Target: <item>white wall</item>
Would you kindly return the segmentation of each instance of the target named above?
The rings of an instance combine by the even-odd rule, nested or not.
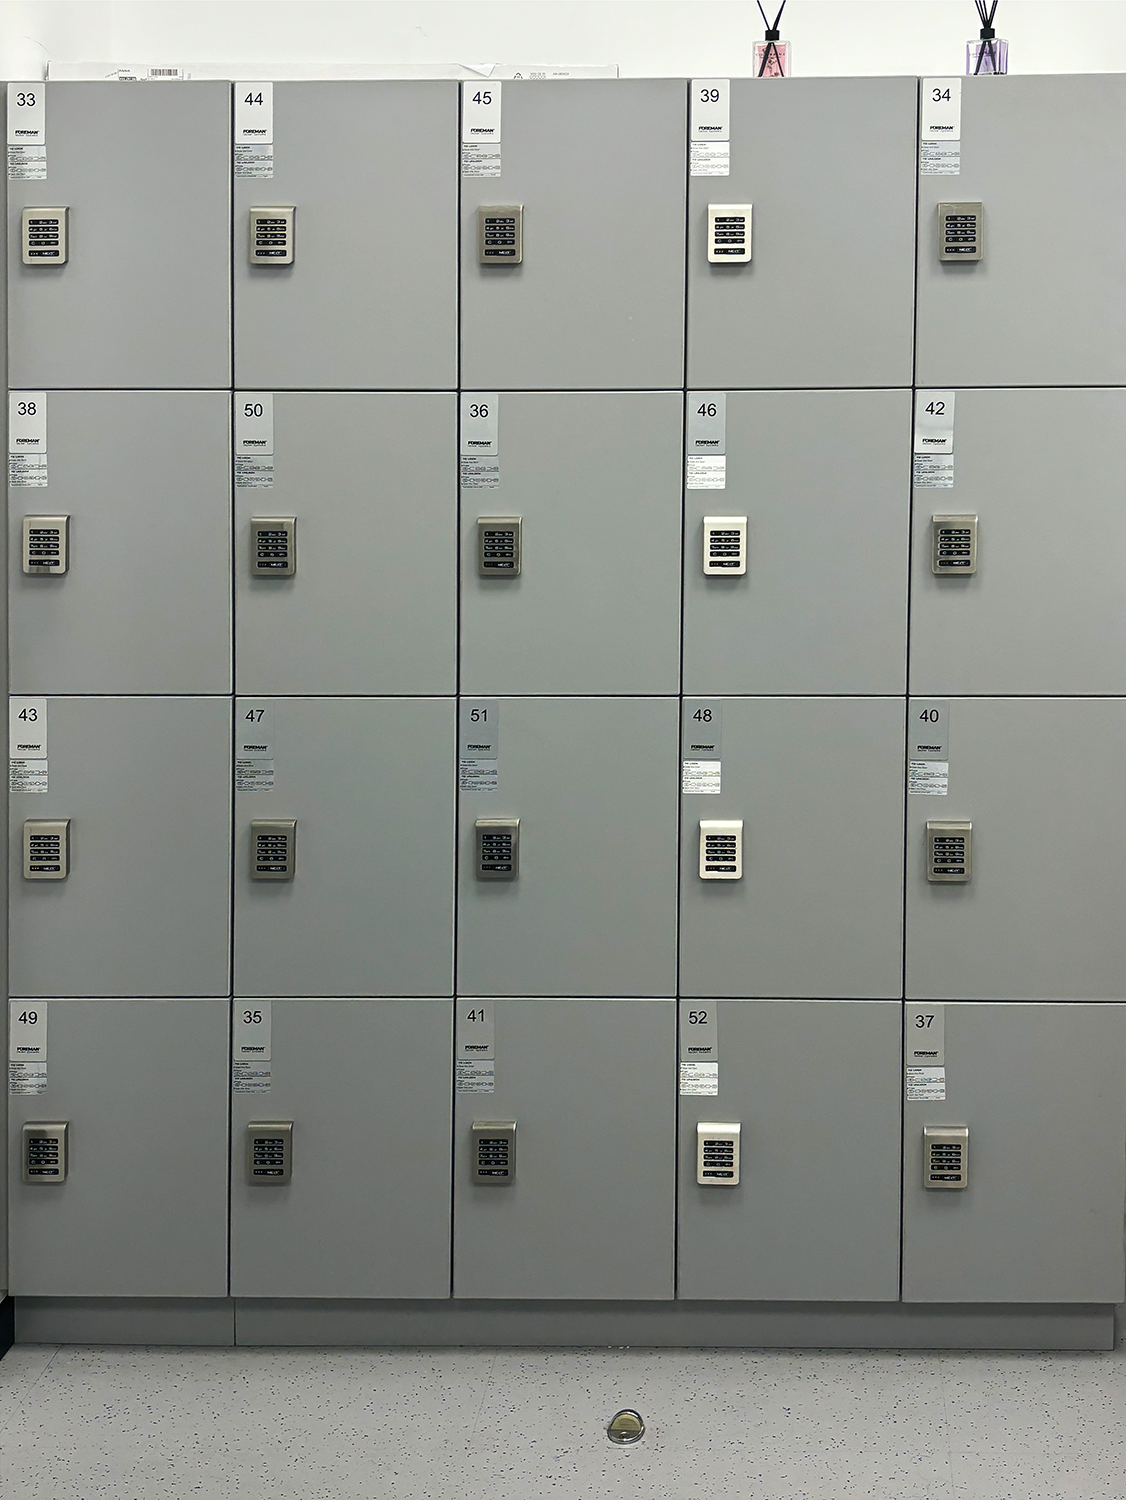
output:
[[[619,64],[623,76],[741,75],[750,72],[750,47],[763,28],[753,0],[364,0],[5,0],[0,10],[0,77],[41,77],[45,61],[99,61],[183,66],[199,74],[269,76],[271,62],[284,74],[300,76],[301,64],[501,62]],[[794,47],[794,73],[805,75],[961,72],[966,38],[977,33],[971,0],[789,0],[782,30]],[[1000,0],[999,33],[1010,39],[1013,72],[1126,71],[1126,0]]]

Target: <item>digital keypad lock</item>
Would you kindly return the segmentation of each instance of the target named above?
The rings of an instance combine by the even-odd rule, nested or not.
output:
[[[471,1128],[472,1150],[471,1176],[474,1184],[501,1186],[511,1184],[516,1178],[516,1121],[473,1121]]]
[[[948,515],[932,515],[932,572],[937,576],[968,576],[976,573],[978,520],[977,514]]]
[[[939,259],[944,262],[981,261],[983,253],[983,205],[979,202],[947,202],[938,204],[939,236]]]
[[[51,516],[24,516],[22,526],[22,572],[32,576],[61,576],[69,570],[69,515]]]
[[[747,568],[747,535],[748,521],[746,516],[705,516],[703,522],[703,549],[702,566],[705,575],[730,577],[745,575]]]
[[[742,878],[742,858],[743,820],[701,820],[699,824],[699,877],[703,880],[738,880]]]
[[[933,883],[966,883],[971,879],[972,823],[968,821],[950,820],[930,820],[926,825],[927,880]]]
[[[475,843],[475,874],[477,879],[496,881],[515,880],[519,872],[519,819],[486,818],[476,820],[474,827]]]
[[[486,578],[511,578],[519,576],[521,568],[522,517],[503,517],[478,517],[477,526],[477,562],[478,576]]]
[[[290,1182],[292,1174],[292,1143],[293,1121],[256,1121],[246,1125],[246,1163],[247,1181],[254,1185],[280,1185]]]
[[[23,879],[33,881],[66,879],[69,873],[70,853],[70,820],[32,819],[23,823]]]
[[[290,881],[294,879],[297,820],[256,820],[250,824],[250,878],[259,881]]]
[[[698,1186],[727,1187],[738,1185],[740,1173],[740,1147],[741,1125],[737,1123],[700,1122],[697,1126],[696,1179]]]
[[[250,548],[251,572],[253,576],[266,578],[289,577],[296,573],[296,517],[254,517],[251,521]]]
[[[27,1122],[22,1126],[21,1147],[22,1180],[25,1184],[38,1185],[60,1183],[66,1179],[68,1170],[68,1122]]]
[[[708,233],[707,260],[714,264],[740,264],[750,261],[752,248],[752,204],[708,204]]]
[[[281,266],[294,264],[294,250],[295,206],[262,206],[249,209],[249,257],[252,265]]]
[[[968,1127],[927,1125],[923,1129],[923,1187],[928,1190],[964,1189],[968,1187]]]
[[[21,217],[22,264],[37,266],[65,264],[68,259],[68,229],[69,209],[65,207],[47,207],[36,206],[23,208]]]
[[[492,205],[478,207],[478,262],[482,265],[516,265],[522,261],[522,205]]]

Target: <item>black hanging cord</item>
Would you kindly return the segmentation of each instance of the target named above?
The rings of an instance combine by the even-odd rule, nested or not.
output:
[[[765,39],[767,43],[758,76],[763,77],[773,55],[781,72],[783,69],[782,58],[777,46],[780,36],[779,24],[787,0],[782,0],[773,24],[769,20],[760,0],[755,0],[766,27]],[[975,0],[980,5],[984,0]],[[995,9],[997,0],[993,0]]]
[[[996,74],[995,30],[993,23],[1000,0],[992,0],[991,6],[988,0],[975,0],[975,4],[981,24],[980,37],[984,44],[979,51],[974,71],[975,76],[980,73],[983,61],[988,55],[991,65],[991,72]]]

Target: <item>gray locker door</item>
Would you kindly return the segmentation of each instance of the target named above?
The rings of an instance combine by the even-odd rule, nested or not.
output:
[[[911,263],[915,236],[916,82],[908,78],[790,79],[784,89],[764,89],[756,79],[730,81],[730,176],[689,178],[688,383],[703,387],[904,386],[911,381],[913,294]],[[728,267],[707,262],[708,203],[752,203],[752,259],[749,265]]]
[[[1126,753],[1126,699],[957,699],[950,701],[949,795],[908,797],[906,994],[910,998],[1001,999],[1119,999],[1126,979],[1126,848],[1120,832],[1126,819],[1126,784],[1121,773]],[[926,882],[926,820],[972,820],[971,879],[967,884]],[[908,725],[914,727],[923,704],[910,703]]]
[[[903,1218],[903,1301],[911,1303],[1121,1303],[1126,1285],[1123,1250],[1125,1098],[1121,1084],[1126,1047],[1126,1008],[1122,1005],[1035,1004],[1029,1005],[946,1004],[945,1009],[946,1100],[905,1104]],[[923,1186],[923,1125],[967,1125],[969,1183],[964,1190],[926,1190]]]
[[[548,87],[529,81],[503,83],[502,176],[462,180],[461,384],[468,389],[663,389],[681,384],[683,370],[686,109],[683,79],[565,80]],[[498,204],[523,206],[523,259],[517,266],[480,266],[477,257],[477,207]]]
[[[269,1092],[232,1094],[231,1292],[233,1296],[296,1298],[448,1298],[450,1289],[450,1169],[452,1000],[293,999],[272,1001],[271,1086]],[[250,1185],[247,1180],[247,1125],[260,1120],[293,1122],[292,1180],[286,1185]],[[236,1001],[236,1011],[262,1003]]]
[[[499,403],[499,488],[462,492],[462,691],[466,693],[677,693],[679,684],[682,397],[680,393],[503,393]],[[478,516],[495,514],[522,516],[522,566],[517,578],[479,578],[476,557]]]
[[[459,986],[463,992],[480,995],[675,994],[677,703],[675,699],[503,698],[499,705],[499,790],[463,790],[460,797]],[[519,818],[519,875],[512,881],[479,880],[474,876],[474,823],[477,818]]]
[[[454,1295],[460,1298],[661,1300],[674,1296],[675,1148],[675,1005],[672,1001],[564,999],[495,1001],[495,1093],[459,1095],[455,1100]],[[509,1186],[483,1186],[472,1182],[472,1127],[474,1120],[516,1120],[516,1174]]]
[[[964,78],[961,99],[961,175],[922,177],[919,183],[917,382],[925,386],[1126,384],[1126,201],[1108,186],[1126,176],[1126,144],[1117,125],[1126,110],[1126,76],[1089,75]],[[949,266],[938,261],[938,202],[980,201],[984,209],[984,253],[981,261]]]
[[[43,1094],[10,1099],[9,1157],[11,1292],[16,1295],[62,1297],[224,1297],[227,1292],[227,1117],[229,1009],[224,999],[128,1000],[76,999],[45,1002],[48,1014],[47,1088]],[[24,1185],[21,1171],[22,1125],[35,1121],[69,1123],[69,1171],[63,1183]]]
[[[841,998],[896,998],[902,993],[903,699],[730,698],[684,701],[685,727],[698,707],[706,706],[722,718],[720,795],[686,795],[682,798],[680,994],[705,997],[814,997],[831,991]],[[742,879],[704,881],[699,874],[700,820],[743,819]]]
[[[10,993],[19,996],[141,996],[224,995],[229,993],[230,882],[230,699],[61,697],[48,699],[49,791],[42,795],[14,795],[10,800],[9,902],[10,908]],[[60,882],[22,879],[22,826],[25,819],[70,819],[70,875]]]
[[[239,690],[246,693],[441,694],[456,689],[456,398],[451,394],[356,394],[280,392],[274,399],[274,488],[236,488],[237,668]],[[250,577],[250,522],[257,514],[297,517],[297,572],[291,577],[264,579]]]
[[[16,387],[230,387],[230,178],[231,88],[226,81],[199,81],[156,86],[100,82],[53,82],[45,85],[48,179],[9,185],[9,382]],[[69,207],[69,261],[58,267],[24,266],[19,249],[22,208],[36,205]],[[136,435],[142,454],[146,438]]]
[[[441,81],[335,81],[274,83],[274,174],[271,181],[236,179],[234,238],[235,359],[236,385],[243,388],[453,388],[457,382],[457,245],[458,99],[456,83]],[[295,206],[294,262],[283,268],[249,264],[249,209],[269,205]]]
[[[940,694],[1121,694],[1126,692],[1126,649],[1120,623],[1126,610],[1126,516],[1121,505],[1121,436],[1126,420],[1126,390],[959,390],[955,410],[955,489],[919,491],[915,494],[910,685],[913,692]],[[937,578],[932,571],[932,515],[952,513],[978,515],[977,573],[965,578]]]
[[[11,691],[17,693],[222,694],[231,690],[229,402],[222,392],[59,391],[48,394],[48,488],[12,488],[9,493],[9,542]],[[34,577],[22,572],[22,531],[24,515],[69,515],[69,571],[62,577]]]
[[[703,1024],[717,1022],[719,1095],[680,1098],[678,1296],[684,1299],[894,1301],[899,1297],[900,1045],[901,1006],[896,1002],[778,1001],[725,1001],[681,1004],[681,1057],[693,1032],[689,1017],[712,1011]],[[706,1121],[741,1125],[739,1183],[731,1188],[697,1184],[697,1126]]]
[[[454,861],[455,716],[453,699],[278,699],[274,704],[276,786],[235,793],[235,993],[239,995],[431,995],[452,992]],[[296,864],[291,882],[251,881],[251,820],[297,819]],[[236,700],[236,723],[249,702]]]
[[[905,686],[909,501],[910,393],[905,391],[731,392],[726,399],[727,489],[686,491],[685,567],[685,692],[899,694]],[[703,518],[714,515],[747,515],[747,574],[728,578],[703,574]],[[702,400],[689,392],[689,411]]]

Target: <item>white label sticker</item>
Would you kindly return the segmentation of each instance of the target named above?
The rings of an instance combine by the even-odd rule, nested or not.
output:
[[[272,488],[274,481],[274,463],[272,457],[236,456],[234,460],[234,478],[236,489],[259,489]]]
[[[463,457],[484,456],[496,456],[499,452],[499,406],[497,392],[462,393],[460,400],[460,452]]]
[[[944,1006],[940,1004],[908,1004],[905,1008],[905,1060],[907,1065],[932,1069],[945,1064],[944,1051]]]
[[[717,177],[730,175],[730,144],[726,141],[692,141],[689,145],[689,159],[690,175],[696,177]]]
[[[729,141],[730,84],[728,79],[708,78],[691,79],[690,108],[690,139],[694,141]]]
[[[9,1095],[13,1097],[42,1095],[47,1091],[47,1062],[24,1062],[8,1063]]]
[[[273,791],[275,784],[275,761],[271,759],[235,759],[235,792]]]
[[[460,485],[462,489],[470,490],[477,489],[498,488],[500,483],[499,459],[487,457],[473,458],[462,457],[460,461]]]
[[[691,490],[720,490],[726,487],[726,459],[725,455],[705,456],[689,454],[686,459],[686,487]]]
[[[492,1094],[495,1090],[495,1062],[491,1060],[460,1060],[455,1060],[455,1073],[456,1093],[461,1094]]]
[[[718,1062],[718,1011],[715,1002],[681,1001],[680,1006],[680,1059],[686,1062]]]
[[[913,482],[916,488],[951,488],[954,483],[954,438],[955,392],[947,390],[921,390],[916,392],[914,432]]]
[[[13,454],[47,454],[47,397],[45,391],[11,391],[9,399],[9,452]]]
[[[718,795],[721,791],[721,762],[717,760],[706,760],[684,759],[682,763],[682,795]]]
[[[28,760],[9,759],[9,793],[28,794],[41,794],[48,792],[48,761],[44,759]]]
[[[462,83],[461,93],[462,109],[462,143],[499,143],[501,139],[501,86],[499,82],[486,82],[479,80],[467,80]]]
[[[910,725],[908,752],[910,758],[921,760],[949,760],[949,703],[941,700],[917,700],[912,702],[909,709]]]
[[[272,1048],[272,1004],[270,1000],[236,1001],[234,1009],[234,1022],[232,1030],[232,1060],[253,1062],[270,1061]]]
[[[957,77],[923,79],[920,115],[920,175],[958,175],[960,171],[960,139],[961,79]]]
[[[235,82],[234,90],[233,141],[235,145],[272,143],[274,138],[273,129],[273,83],[269,81],[253,82]]]
[[[457,1001],[455,1056],[460,1061],[491,1060],[495,1059],[495,1032],[494,1003],[490,1000],[469,999]]]
[[[473,143],[463,143],[461,147],[461,177],[466,178],[499,178],[501,174],[501,144]]]
[[[46,139],[45,104],[45,84],[40,82],[9,82],[7,96],[7,145],[45,145]]]
[[[234,450],[236,457],[247,456],[274,456],[273,392],[238,392],[235,397]]]
[[[264,699],[238,699],[237,719],[236,758],[271,759],[274,755],[274,700]]]
[[[687,426],[686,451],[688,455],[703,456],[725,455],[726,413],[726,392],[689,392],[687,398]]]
[[[233,1060],[231,1068],[232,1093],[258,1093],[270,1091],[272,1086],[272,1067],[270,1061]]]
[[[918,795],[944,796],[948,795],[949,761],[923,759],[908,761],[907,791],[909,795]]]
[[[462,756],[459,760],[458,777],[459,791],[486,792],[496,792],[499,788],[499,762],[495,760],[482,760]]]
[[[46,697],[14,697],[9,700],[9,748],[10,758],[21,759],[46,759],[48,754],[47,731],[48,710]]]
[[[718,1096],[718,1062],[680,1061],[679,1066],[679,1092],[681,1096]]]
[[[9,1061],[47,1062],[47,1001],[10,1000],[9,1005]]]
[[[907,1066],[906,1071],[906,1098],[908,1102],[944,1101],[946,1097],[946,1066],[930,1067]]]

